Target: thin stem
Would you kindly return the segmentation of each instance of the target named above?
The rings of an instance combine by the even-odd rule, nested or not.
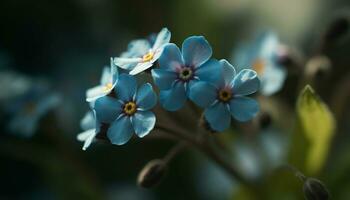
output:
[[[163,161],[167,164],[168,164],[172,161],[174,157],[180,153],[188,146],[187,144],[183,142],[180,142],[172,148],[163,159]]]
[[[298,178],[302,181],[304,182],[307,178],[305,175],[296,168],[294,166],[287,164],[280,167],[283,169],[286,169],[290,171]]]
[[[200,140],[193,137],[185,133],[180,132],[176,132],[166,127],[159,125],[155,127],[175,136],[184,141],[195,147],[209,158],[215,162],[225,170],[233,179],[238,181],[244,184],[247,184],[248,182],[238,171],[237,169],[228,162],[219,154],[204,140]]]

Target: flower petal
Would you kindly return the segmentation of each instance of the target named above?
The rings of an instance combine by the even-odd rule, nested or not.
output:
[[[122,145],[129,141],[133,134],[133,130],[134,132],[131,122],[130,117],[126,116],[124,116],[117,119],[117,120],[112,123],[107,132],[107,135],[112,144],[118,145]]]
[[[248,69],[241,70],[232,82],[233,87],[233,91],[234,95],[249,95],[254,93],[259,89],[260,85],[260,81],[258,77],[256,72],[252,70]]]
[[[175,71],[180,68],[184,65],[183,59],[181,53],[179,49],[175,44],[171,43],[164,46],[163,52],[160,57],[159,60],[159,62],[160,68],[166,70],[171,71]]]
[[[152,75],[154,82],[160,90],[166,90],[170,89],[173,83],[176,79],[177,78],[177,74],[174,72],[167,71],[162,69],[154,69],[150,72],[152,72]]]
[[[261,80],[261,93],[266,96],[269,96],[277,92],[282,88],[287,75],[287,73],[286,69],[281,66],[272,64],[270,65],[272,66],[266,67],[264,74],[263,74],[260,76]]]
[[[182,82],[178,82],[174,84],[170,90],[162,91],[160,93],[160,102],[161,104],[166,110],[171,111],[175,111],[181,108],[184,104],[186,100],[186,94],[184,85]]]
[[[87,112],[80,122],[80,127],[84,130],[92,129],[95,128],[95,120],[94,113],[92,111],[88,111],[90,112]]]
[[[135,68],[130,71],[129,74],[131,75],[135,75],[142,72],[146,71],[148,69],[153,66],[153,62],[140,62],[142,63],[138,63],[135,67]]]
[[[102,73],[100,81],[100,85],[105,85],[111,82],[111,69],[108,67],[104,67]]]
[[[135,94],[136,94],[137,88],[137,84],[136,80],[133,76],[125,74],[123,74],[119,76],[116,86],[116,90],[115,90],[117,97],[121,100],[125,102],[130,101],[132,101]]]
[[[204,114],[207,121],[212,129],[216,131],[221,132],[225,130],[229,127],[231,120],[231,118],[229,110],[228,105],[220,102],[217,102],[217,103],[212,106],[211,106],[206,109]]]
[[[221,78],[222,74],[222,68],[220,62],[215,59],[210,59],[199,67],[195,72],[195,74],[200,80],[205,81],[212,82],[216,82]]]
[[[147,83],[143,85],[139,88],[139,89],[136,96],[136,103],[139,109],[140,108],[142,110],[148,110],[152,108],[156,105],[157,101],[157,97],[155,92],[154,92],[151,84]]]
[[[95,108],[96,115],[96,119],[100,122],[106,123],[110,123],[116,119],[120,114],[122,110],[122,104],[114,98],[108,96],[104,96],[96,100],[94,110]]]
[[[231,115],[237,120],[243,122],[250,120],[257,114],[259,110],[259,106],[256,100],[253,99],[248,97],[234,97],[230,102],[230,107]]]
[[[200,81],[194,84],[190,87],[189,98],[200,107],[207,107],[212,104],[215,100],[217,96],[217,90],[212,84],[202,81]]]
[[[135,133],[141,138],[145,136],[150,133],[151,129],[152,131],[154,127],[156,122],[156,119],[155,114],[149,111],[138,111],[140,112],[136,112],[134,116],[132,116],[132,122]]]
[[[163,28],[159,33],[157,36],[157,37],[153,46],[152,49],[155,50],[162,47],[164,45],[170,42],[171,34],[171,33],[167,28]]]
[[[226,86],[231,84],[232,81],[236,75],[236,71],[235,69],[227,60],[223,59],[219,61],[222,67],[222,75],[220,80],[219,78],[219,86],[222,87]]]
[[[99,98],[107,95],[112,89],[110,89],[106,90],[105,86],[96,86],[92,88],[91,88],[86,91],[86,101],[88,102],[92,102]]]
[[[77,135],[77,139],[80,141],[84,142],[84,144],[82,148],[84,151],[90,146],[94,139],[96,135],[96,129],[90,129]]]
[[[145,39],[138,39],[130,42],[128,46],[127,51],[122,53],[120,57],[126,58],[130,58],[141,57],[148,52],[151,48],[149,41]]]
[[[190,66],[197,67],[206,62],[211,57],[212,53],[212,49],[210,45],[206,39],[202,36],[193,36],[189,37],[183,42],[182,49],[183,58],[185,62],[186,66]]]
[[[127,58],[119,57],[115,57],[114,60],[114,64],[121,68],[126,70],[130,70],[134,68],[138,63],[142,62],[142,58]]]

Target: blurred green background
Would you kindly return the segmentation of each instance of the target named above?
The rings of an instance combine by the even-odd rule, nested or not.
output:
[[[56,91],[62,96],[59,107],[47,114],[40,122],[39,128],[32,138],[21,138],[11,133],[6,127],[10,117],[5,112],[1,114],[0,155],[0,199],[149,199],[255,199],[249,195],[233,198],[239,187],[224,178],[218,179],[221,175],[210,175],[216,171],[198,151],[187,151],[178,156],[171,165],[167,176],[159,186],[152,190],[141,189],[136,186],[136,178],[138,173],[149,160],[164,156],[174,142],[154,140],[135,140],[123,146],[114,146],[106,144],[96,144],[85,152],[81,150],[81,144],[75,138],[80,131],[79,122],[89,108],[85,100],[85,90],[98,83],[102,67],[109,64],[109,58],[117,56],[126,49],[128,42],[133,39],[146,37],[152,33],[156,33],[163,27],[168,27],[172,34],[171,41],[180,45],[185,38],[191,35],[204,35],[213,47],[214,57],[231,59],[233,48],[243,40],[249,40],[259,32],[266,30],[272,30],[279,34],[282,42],[297,50],[305,57],[310,57],[321,33],[337,14],[349,11],[350,2],[346,0],[262,0],[164,0],[53,0],[49,1],[1,0],[0,5],[0,40],[1,70],[14,72],[33,79],[43,79],[50,83],[50,91]],[[349,119],[350,115],[349,90],[344,89],[349,82],[350,44],[349,39],[326,51],[334,67],[328,81],[323,81],[313,87],[335,114],[337,127],[324,171],[318,176],[328,185],[335,199],[350,199],[350,176]],[[295,84],[298,74],[289,76],[283,90],[275,97],[294,110],[298,91]],[[337,96],[345,101],[344,105],[339,111]],[[283,136],[291,131],[286,128],[279,131]],[[4,96],[10,95],[13,91],[4,90]],[[2,104],[2,112],[8,105],[8,101]],[[296,199],[290,196],[285,192],[285,199]],[[271,194],[260,199],[273,199]],[[302,185],[299,192],[298,199],[302,194]],[[281,109],[281,113],[291,111]],[[283,190],[274,192],[284,194]]]

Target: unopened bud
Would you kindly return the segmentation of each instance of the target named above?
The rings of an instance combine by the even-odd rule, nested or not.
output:
[[[330,197],[329,193],[326,187],[320,180],[313,178],[307,178],[305,182],[304,183],[303,189],[305,198],[308,200],[328,200]]]
[[[150,188],[157,185],[159,183],[160,183],[165,174],[167,166],[165,162],[163,160],[157,159],[155,160],[153,160],[146,164],[139,174],[137,180],[137,184],[142,187],[146,188]]]

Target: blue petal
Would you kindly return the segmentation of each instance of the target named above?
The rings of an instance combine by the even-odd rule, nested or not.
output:
[[[170,89],[173,83],[177,77],[177,74],[174,72],[168,71],[161,69],[154,69],[150,72],[152,72],[152,76],[155,84],[157,85],[160,90],[166,90]]]
[[[110,123],[116,119],[119,115],[121,112],[122,108],[122,104],[114,98],[108,96],[104,96],[104,97],[99,98],[96,100],[94,110],[95,108],[96,116],[97,120],[104,123]]]
[[[259,106],[256,100],[253,99],[248,97],[235,97],[230,101],[230,105],[231,115],[237,120],[243,122],[250,120],[257,114],[259,110]]]
[[[249,95],[254,93],[259,89],[260,85],[260,81],[258,77],[256,72],[252,70],[247,69],[243,69],[245,70],[240,71],[236,77],[234,79],[232,83],[233,87],[233,91],[234,95]]]
[[[160,102],[163,107],[167,110],[171,111],[175,111],[181,108],[184,104],[186,100],[186,94],[184,84],[181,82],[176,82],[170,90],[162,91],[160,93]]]
[[[133,134],[133,130],[134,132],[131,122],[130,117],[126,116],[124,116],[117,119],[117,120],[112,123],[108,130],[107,135],[112,144],[118,145],[122,145],[129,141]]]
[[[150,131],[154,128],[156,120],[156,118],[154,114],[152,112],[148,111],[140,111],[136,113],[135,114],[132,118],[132,122],[134,129],[135,133],[141,138],[145,136],[150,133]]]
[[[182,48],[183,58],[185,62],[186,66],[192,66],[197,67],[208,61],[212,54],[212,49],[210,45],[206,39],[202,36],[191,36],[186,39],[183,43]]]
[[[148,110],[152,108],[156,105],[157,101],[157,97],[154,91],[153,90],[152,85],[148,83],[147,83],[143,85],[139,88],[139,89],[136,96],[136,103],[139,109],[140,108],[142,110]]]
[[[260,76],[261,80],[261,93],[266,96],[272,95],[273,94],[277,92],[282,88],[287,75],[287,70],[281,66],[272,64],[269,64],[266,68],[263,74]]]
[[[207,107],[212,104],[215,100],[217,96],[217,90],[213,85],[203,81],[200,81],[192,85],[190,88],[189,97],[189,98],[200,107]]]
[[[184,64],[181,53],[179,49],[175,44],[171,43],[166,45],[165,46],[162,53],[162,54],[159,59],[158,61],[159,61],[160,68],[163,69],[170,71],[176,71],[176,69],[181,68]]]
[[[134,96],[137,90],[137,84],[136,80],[133,76],[125,74],[123,74],[119,76],[116,86],[116,90],[115,91],[118,98],[123,101],[129,101],[133,100],[133,96]]]
[[[198,68],[195,72],[195,74],[199,79],[203,81],[214,82],[218,81],[221,77],[222,73],[222,68],[220,62],[215,59],[211,59],[205,63]]]
[[[205,117],[211,128],[216,131],[221,132],[225,130],[229,127],[231,120],[231,118],[228,106],[229,105],[219,102],[206,109],[204,115],[205,113]]]
[[[222,74],[220,80],[219,78],[218,86],[220,87],[224,87],[231,84],[232,81],[236,75],[236,71],[235,69],[227,60],[223,59],[219,61],[221,62],[220,63],[222,68]]]

